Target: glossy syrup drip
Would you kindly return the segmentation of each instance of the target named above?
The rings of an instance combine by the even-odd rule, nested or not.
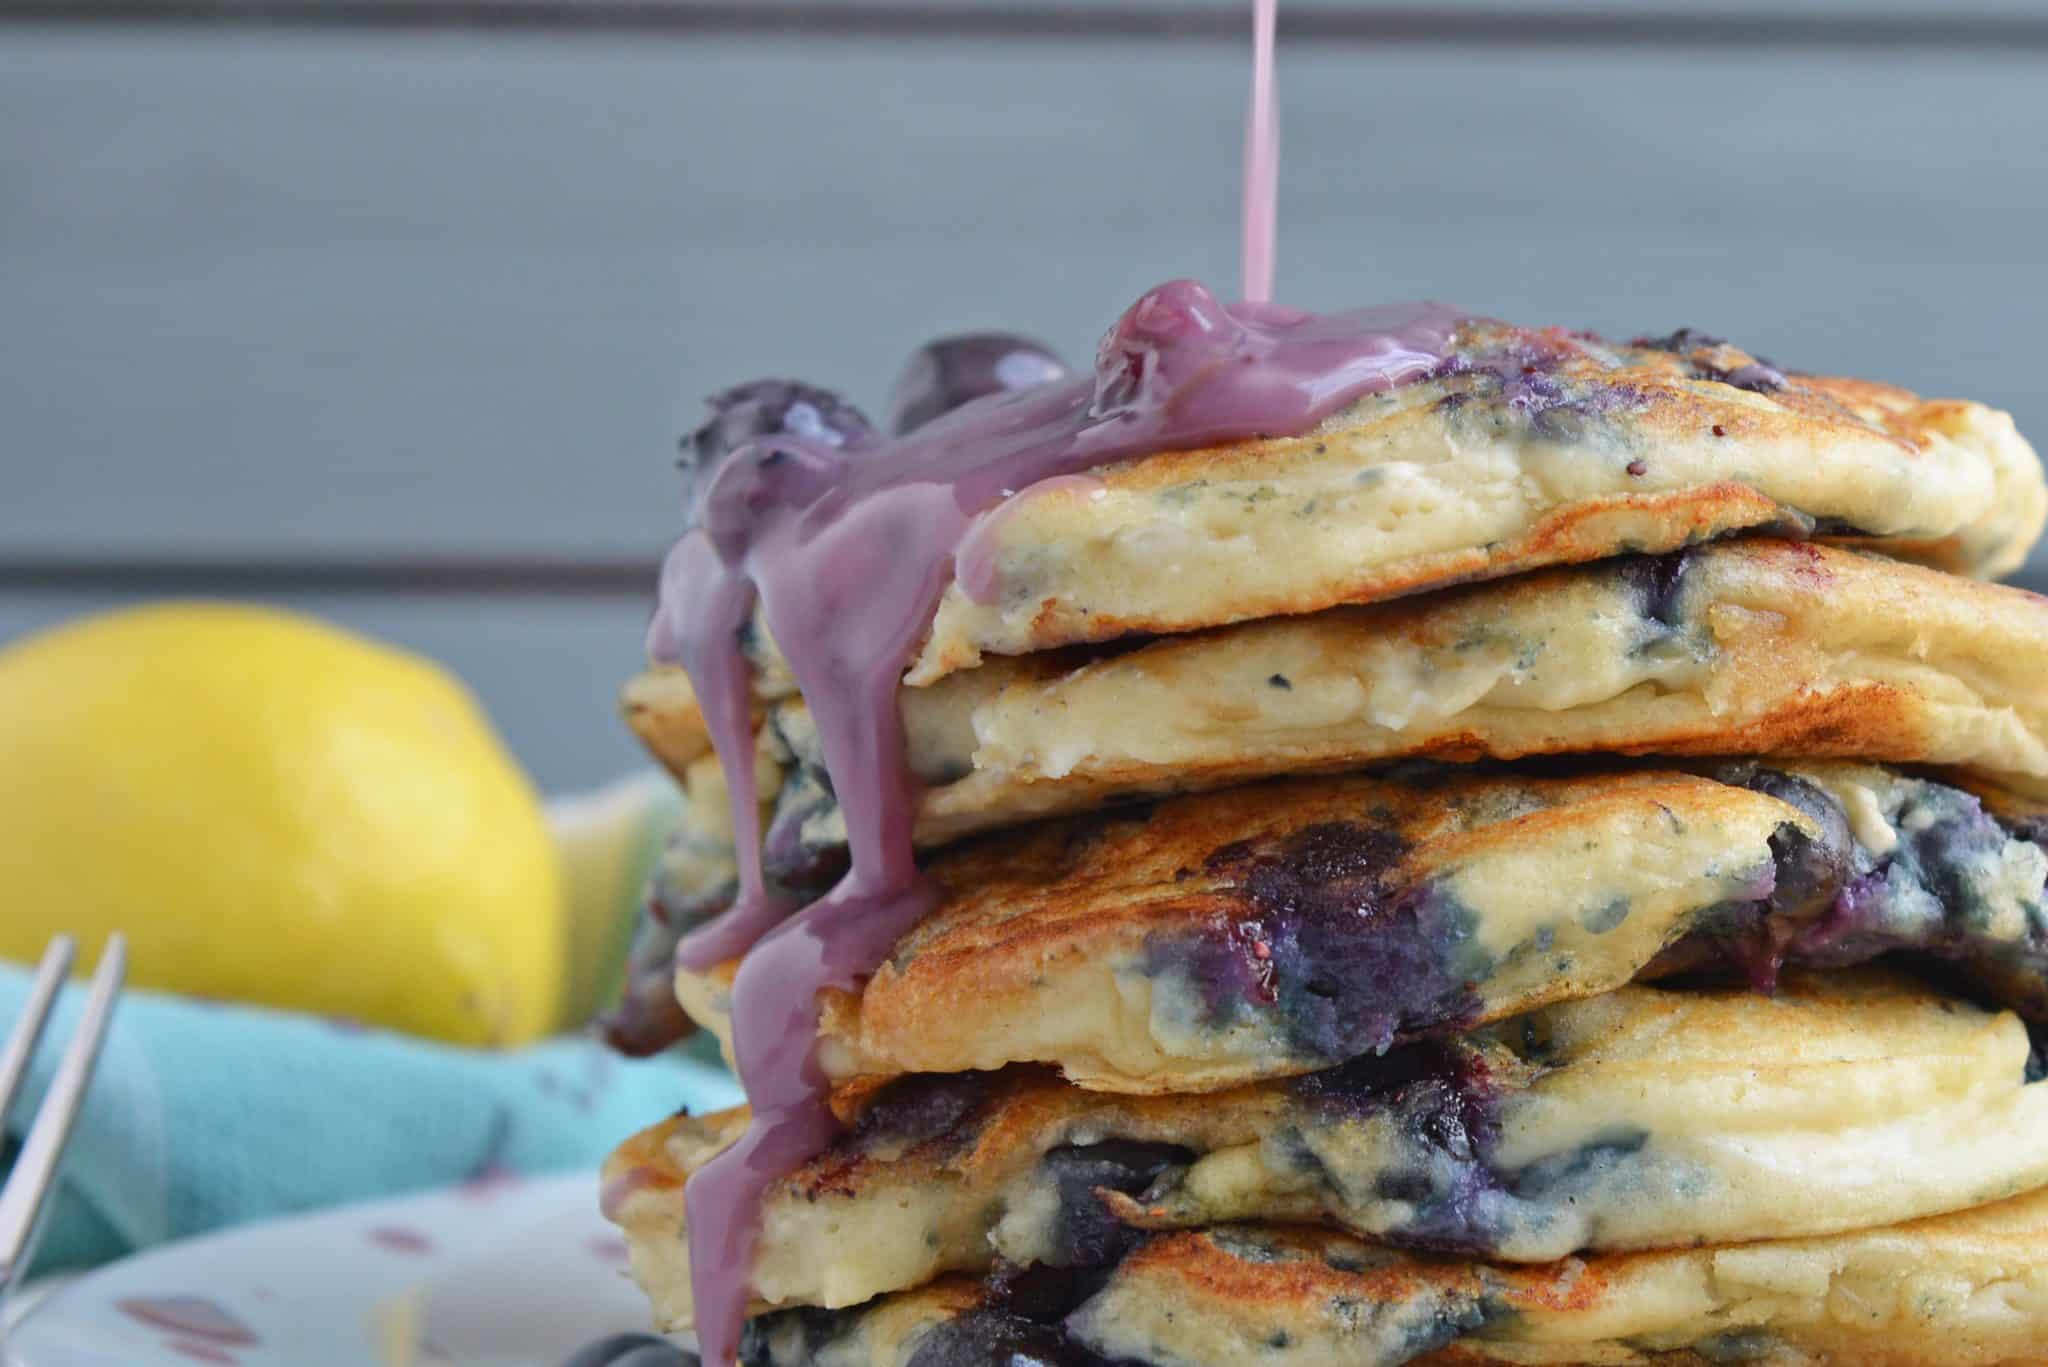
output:
[[[1254,68],[1246,128],[1242,237],[1242,288],[1244,300],[1263,303],[1272,298],[1276,259],[1279,138],[1275,92],[1274,59],[1277,0],[1254,0]]]
[[[949,581],[983,603],[1001,596],[996,532],[1019,498],[1094,495],[1102,489],[1085,471],[1152,452],[1304,431],[1359,397],[1419,378],[1437,365],[1462,313],[1429,303],[1322,316],[1272,306],[1278,148],[1272,72],[1276,0],[1255,0],[1255,66],[1246,140],[1243,304],[1228,308],[1194,281],[1169,282],[1138,300],[1103,338],[1091,376],[1053,378],[979,399],[896,438],[773,435],[738,446],[710,477],[694,528],[668,557],[649,645],[655,658],[682,662],[691,677],[729,785],[741,873],[735,906],[681,944],[679,958],[697,969],[743,954],[731,995],[735,1058],[753,1115],[744,1137],[690,1180],[686,1195],[695,1318],[706,1363],[732,1365],[747,1304],[761,1200],[770,1184],[822,1150],[838,1131],[815,1053],[820,991],[855,988],[935,901],[913,860],[912,830],[917,791],[908,767],[897,688]],[[740,642],[757,607],[809,705],[848,830],[851,870],[829,894],[792,915],[762,877],[749,673]]]
[[[745,1137],[691,1180],[686,1194],[696,1319],[707,1363],[731,1364],[746,1305],[760,1200],[768,1185],[823,1148],[837,1131],[813,1052],[821,990],[856,986],[933,902],[911,853],[915,799],[897,698],[900,681],[965,550],[976,597],[1001,594],[992,550],[962,543],[981,516],[1034,485],[1086,497],[1082,471],[1155,452],[1304,431],[1359,397],[1417,379],[1438,365],[1461,313],[1427,303],[1320,316],[1267,304],[1224,305],[1196,282],[1174,281],[1143,296],[1104,337],[1091,374],[976,400],[896,440],[868,433],[835,446],[805,436],[773,435],[739,445],[711,475],[694,527],[668,557],[649,645],[655,658],[684,663],[695,685],[731,790],[741,869],[739,901],[726,915],[683,943],[683,960],[699,967],[745,952],[732,992],[735,1056],[754,1116]],[[761,877],[748,678],[741,639],[756,605],[810,706],[847,824],[851,871],[828,895],[790,916]]]

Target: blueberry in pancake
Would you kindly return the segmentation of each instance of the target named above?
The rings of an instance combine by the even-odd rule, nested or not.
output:
[[[1453,1038],[1404,1045],[1316,1073],[1213,1093],[1130,1096],[1084,1091],[1039,1068],[913,1077],[841,1091],[842,1138],[768,1191],[752,1283],[763,1306],[848,1306],[957,1272],[985,1274],[997,1265],[1066,1268],[1101,1266],[1160,1232],[1244,1221],[1316,1224],[1413,1250],[1540,1263],[1588,1250],[1615,1251],[1813,1235],[1892,1223],[1995,1200],[2048,1184],[2048,1088],[2033,1080],[2029,1033],[2015,1015],[1971,1007],[1899,974],[1864,969],[1789,978],[1778,994],[1632,987],[1543,1009]],[[682,1184],[745,1128],[743,1110],[670,1120],[627,1142],[607,1166],[608,1208],[628,1233],[638,1274],[669,1328],[690,1321]]]
[[[1776,528],[1849,539],[1977,577],[2016,569],[2048,518],[2048,492],[2038,460],[2007,414],[1966,400],[1928,399],[1884,384],[1783,371],[1730,344],[1688,330],[1621,343],[1559,328],[1529,328],[1437,309],[1429,326],[1405,332],[1418,351],[1397,382],[1363,394],[1296,436],[1257,436],[1194,449],[1157,449],[1026,487],[982,515],[962,549],[906,678],[924,685],[995,655],[1018,655],[1129,636],[1178,633],[1637,552],[1659,553],[1727,535]],[[1182,280],[1148,294],[1105,336],[1093,375],[1072,377],[1039,345],[999,335],[948,339],[919,352],[889,405],[897,432],[924,428],[970,399],[1005,390],[1068,386],[1103,409],[1126,374],[1141,376],[1175,332],[1234,328],[1231,313],[1202,287]],[[770,431],[818,436],[856,453],[872,438],[867,420],[834,394],[785,381],[760,381],[720,396],[684,451],[697,486],[735,445]]]
[[[1775,541],[1744,541],[1549,571],[1395,602],[1258,621],[1114,651],[1002,659],[901,694],[912,772],[923,787],[916,829],[927,846],[980,830],[1129,797],[1421,757],[1461,760],[1567,754],[1804,755],[1966,766],[2048,780],[2048,599],[1857,552]],[[764,722],[801,779],[769,839],[814,850],[844,838],[804,703],[771,670],[757,676]],[[679,774],[706,749],[686,687],[659,672],[628,688],[628,719]]]
[[[1837,761],[1710,761],[1693,770],[1605,761],[1546,774],[1519,768],[1412,765],[1395,774],[1281,781],[1186,796],[979,838],[933,855],[926,869],[945,895],[858,991],[826,995],[819,1064],[836,1079],[1046,1063],[1088,1088],[1133,1092],[1205,1089],[1323,1068],[1406,1039],[1445,1033],[1648,978],[1721,970],[1768,989],[1782,964],[1839,967],[1894,953],[1942,962],[1987,998],[2048,1021],[2048,862],[2041,806],[1958,777]],[[725,1036],[730,966],[675,975],[676,993],[694,1018]],[[657,938],[649,971],[658,979],[669,960]]]
[[[1081,1275],[951,1278],[843,1311],[780,1311],[749,1326],[745,1367],[1211,1367],[1219,1363],[1288,1367],[1718,1367],[1734,1364],[1809,1367],[2033,1367],[2048,1339],[2048,1191],[1980,1208],[1871,1230],[1747,1245],[1595,1256],[1530,1267],[1413,1255],[1367,1244],[1345,1235],[1286,1226],[1226,1226],[1155,1237],[1109,1267]]]

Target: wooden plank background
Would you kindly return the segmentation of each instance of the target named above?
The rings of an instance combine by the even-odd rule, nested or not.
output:
[[[875,403],[904,354],[936,331],[999,325],[1042,334],[1079,359],[1125,301],[1175,273],[1231,282],[1236,248],[1236,164],[1246,59],[1227,1],[1067,4],[1062,30],[1000,36],[960,31],[970,1],[884,6],[817,0],[738,15],[681,0],[653,7],[720,19],[708,28],[656,24],[598,0],[588,22],[550,27],[516,6],[455,8],[463,24],[435,29],[392,20],[452,11],[330,5],[316,27],[278,15],[313,5],[84,6],[67,13],[0,0],[0,639],[91,606],[167,591],[248,593],[303,605],[438,653],[472,679],[529,765],[553,788],[598,781],[633,761],[608,709],[612,686],[634,659],[652,562],[675,527],[671,445],[704,391],[761,372],[800,374]],[[1648,24],[1697,7],[1444,4],[1430,30],[1373,29],[1394,6],[1284,4],[1281,297],[1321,307],[1430,294],[1504,316],[1628,332],[1700,325],[1802,368],[1840,369],[2003,404],[2036,436],[2048,429],[2041,363],[2048,182],[2036,163],[2048,129],[2048,6],[2007,1],[1725,7],[1713,32]],[[1100,20],[1102,15],[1164,15],[1181,40],[1152,42]],[[1473,15],[1511,18],[1522,34],[1460,30]],[[1543,35],[1565,20],[1581,25],[1570,46]]]

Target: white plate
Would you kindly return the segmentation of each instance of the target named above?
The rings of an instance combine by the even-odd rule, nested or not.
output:
[[[539,1179],[485,1178],[454,1189],[254,1225],[157,1249],[113,1264],[53,1293],[9,1335],[4,1352],[9,1367],[353,1367],[556,1367],[577,1348],[614,1332],[646,1329],[648,1307],[626,1274],[624,1243],[598,1213],[595,1175]]]

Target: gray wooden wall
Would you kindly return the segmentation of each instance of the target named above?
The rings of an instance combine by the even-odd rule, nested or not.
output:
[[[546,785],[596,782],[634,763],[609,698],[636,658],[652,563],[676,524],[671,444],[705,390],[762,372],[799,374],[874,402],[908,349],[937,331],[999,325],[1039,333],[1084,358],[1102,326],[1140,289],[1176,273],[1232,281],[1245,52],[1229,0],[1095,0],[1049,5],[437,0],[0,3],[0,639],[101,604],[173,591],[285,600],[433,652],[467,676]],[[1509,317],[1632,332],[1695,324],[1800,367],[1863,373],[2008,406],[2038,439],[2048,428],[2041,341],[2048,333],[2048,3],[1812,0],[1786,5],[1445,4],[1420,8],[1287,0],[1280,296],[1320,307],[1430,294]]]

